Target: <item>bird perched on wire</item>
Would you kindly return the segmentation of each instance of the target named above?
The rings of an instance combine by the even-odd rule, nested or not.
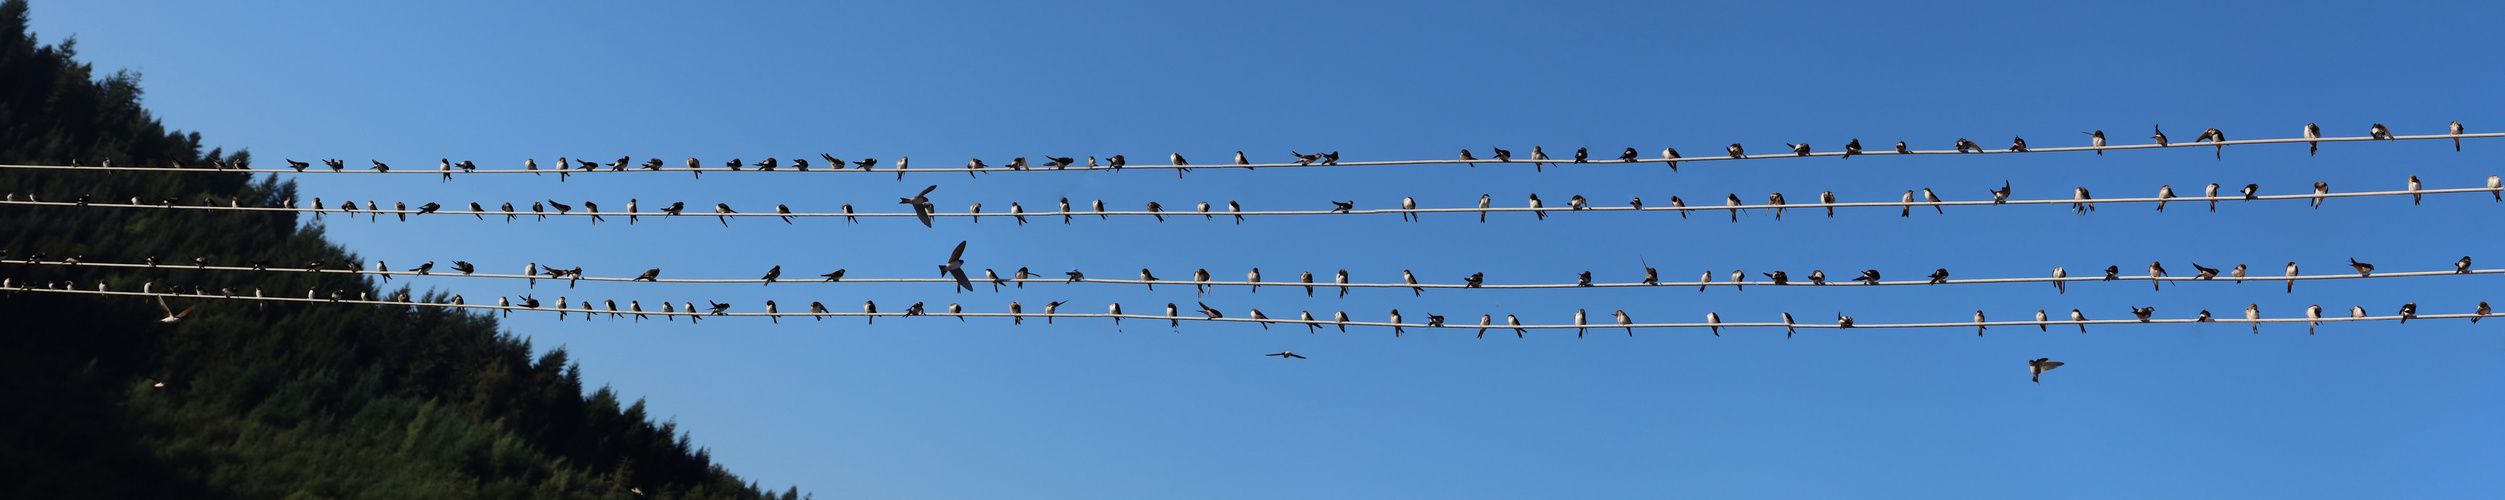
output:
[[[1726,151],[1730,158],[1739,159],[1745,157],[1744,148],[1740,143],[1733,143],[1726,147]]]
[[[2452,121],[2447,129],[2450,135],[2457,136],[2452,138],[2454,144],[2457,152],[2461,151],[2461,144],[2459,136],[2464,134],[2464,126],[2458,121]]]
[[[717,218],[727,228],[727,215],[738,213],[729,208],[726,203],[717,203],[716,208]]]
[[[1959,138],[1954,144],[1955,148],[1959,153],[1980,152],[1985,152],[1978,144],[1970,140],[1963,138]]]
[[[1933,285],[1946,283],[1946,280],[1950,274],[1945,268],[1940,268],[1928,276],[1932,280],[1928,283]]]
[[[2162,282],[2160,279],[2169,275],[2162,267],[2161,263],[2153,261],[2148,268],[2153,290],[2157,289]]]
[[[1335,206],[1330,212],[1337,213],[1349,213],[1353,208],[1353,200],[1345,202],[1337,201],[1331,201],[1329,202]]]
[[[2014,137],[2013,144],[2008,151],[2017,152],[2027,152],[2028,150],[2026,141],[2021,137]]]
[[[1858,277],[1851,280],[1863,282],[1867,285],[1874,285],[1881,281],[1881,276],[1880,272],[1874,269],[1864,270]]]
[[[2388,128],[2384,124],[2376,123],[2370,127],[2370,138],[2375,139],[2390,140],[2394,138]]]
[[[2223,132],[2216,128],[2212,127],[2207,129],[2196,138],[2196,143],[2203,142],[2216,142],[2223,143],[2225,140],[2223,136]],[[2217,145],[2214,154],[2217,158],[2222,159],[2223,145]]]
[[[2072,207],[2075,213],[2082,215],[2089,211],[2095,210],[2089,191],[2083,187],[2076,187],[2074,193],[2074,203],[2072,203]]]
[[[2152,126],[2153,134],[2151,137],[2159,147],[2165,147],[2169,145],[2168,137],[2164,134],[2159,126],[2154,125]]]
[[[2361,277],[2369,277],[2375,269],[2375,265],[2368,263],[2362,263],[2357,261],[2353,258],[2349,258],[2350,266],[2359,273]]]
[[[2093,132],[2081,132],[2091,136],[2091,147],[2097,148],[2096,154],[2102,156],[2102,150],[2106,145],[2106,139],[2101,129]]]
[[[2307,139],[2318,139],[2321,135],[2320,127],[2316,124],[2312,123],[2308,123],[2303,130],[2303,137]],[[2309,156],[2314,156],[2318,151],[2319,145],[2319,141],[2308,141],[2309,147]]]

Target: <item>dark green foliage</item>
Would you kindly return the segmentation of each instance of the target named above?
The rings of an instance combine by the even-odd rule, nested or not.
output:
[[[529,343],[500,333],[493,317],[432,307],[270,303],[171,298],[172,308],[199,307],[188,320],[165,326],[154,301],[128,297],[15,292],[0,302],[0,498],[629,498],[634,487],[654,498],[794,498],[753,487],[714,464],[670,423],[651,423],[640,401],[625,405],[606,387],[586,394],[578,370],[559,349],[533,359]],[[300,297],[311,291],[377,296],[409,290],[379,290],[354,275],[296,272],[315,259],[335,269],[363,263],[287,213],[0,206],[0,245],[13,263],[35,253],[126,263],[156,257],[163,267],[144,270],[0,264],[0,275],[24,284],[69,280],[88,290],[101,279],[117,290],[179,287]],[[21,0],[0,1],[0,164],[117,163],[206,167],[209,160],[250,165],[248,152],[201,151],[200,135],[167,130],[139,104],[138,76],[124,71],[99,80],[73,58],[72,44],[37,46]],[[103,200],[284,206],[294,197],[294,185],[241,173],[119,173],[0,169],[0,192],[62,201],[89,194]],[[209,272],[186,269],[197,256],[221,266],[268,260],[268,273]],[[420,302],[449,301],[429,292]]]

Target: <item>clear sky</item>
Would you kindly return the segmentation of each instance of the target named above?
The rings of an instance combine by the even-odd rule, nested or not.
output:
[[[1286,151],[1341,150],[1349,161],[1446,157],[1463,148],[1717,151],[1728,142],[1776,152],[1784,142],[1889,144],[2084,145],[2089,129],[2135,144],[2157,123],[2181,142],[2212,126],[2237,139],[2293,136],[2309,121],[2346,136],[2383,122],[2402,134],[2503,130],[2498,4],[2212,3],[1624,3],[1356,2],[1198,3],[176,2],[47,0],[32,5],[44,41],[76,35],[85,60],[144,72],[149,108],[216,145],[251,148],[265,168],[324,157],[429,169],[439,157],[508,169],[525,159],[882,157],[936,166],[1047,155],[1286,159]],[[741,476],[834,498],[1656,498],[1660,497],[2453,498],[2493,496],[2501,481],[2500,321],[2333,324],[2308,337],[2297,326],[2170,325],[2027,333],[2021,328],[1810,332],[1793,339],[1765,329],[1511,338],[1202,324],[911,320],[588,322],[515,315],[512,331],[577,354],[589,381],[643,397]],[[2415,206],[2402,198],[2223,204],[2218,212],[2117,204],[2083,217],[2058,206],[1967,208],[1900,218],[1876,208],[1835,217],[1648,213],[1470,216],[1261,218],[1242,225],[1182,218],[1033,224],[800,221],[492,222],[432,216],[405,223],[329,222],[328,233],[370,260],[472,262],[501,273],[540,261],[618,277],[661,266],[665,277],[752,278],[779,264],[792,276],[923,277],[961,240],[971,267],[1182,278],[1198,267],[1231,279],[1256,266],[1273,279],[1348,269],[1361,281],[1395,281],[1404,268],[1441,283],[1485,271],[1491,283],[1635,280],[1647,261],[1678,281],[1701,273],[1879,269],[1896,279],[1946,266],[1958,277],[2017,277],[2164,264],[2333,270],[2352,257],[2393,270],[2441,270],[2463,255],[2505,264],[2486,195],[2442,195]],[[1331,199],[1382,209],[1409,195],[1432,207],[1585,195],[1600,204],[1786,193],[1795,203],[1832,189],[1845,201],[1888,201],[1915,187],[1970,201],[2009,180],[2021,198],[2058,197],[2081,185],[2109,197],[2258,182],[2265,194],[2396,189],[2413,173],[2433,187],[2473,187],[2501,170],[2505,141],[2473,140],[2458,154],[2444,141],[2238,147],[2215,160],[2203,149],[1991,156],[1832,159],[1533,169],[1526,165],[1160,172],[878,176],[621,174],[555,177],[301,176],[306,195],[413,204],[553,200],[831,210],[840,202],[882,212],[929,183],[942,210],[1104,198],[1114,208],[1241,200],[1248,209],[1323,209]],[[963,303],[973,312],[1066,299],[1081,313],[1117,300],[1136,313],[1201,299],[1228,311],[1444,314],[1464,323],[1484,312],[1552,323],[1623,308],[1644,321],[1827,319],[1839,311],[1869,322],[1965,321],[1978,308],[1998,319],[2079,308],[2102,320],[2154,305],[2161,317],[2234,316],[2248,303],[2281,318],[2311,305],[2456,314],[2494,296],[2496,276],[2261,284],[2075,284],[2066,295],[2040,284],[1924,287],[1458,291],[1361,290],[1343,300],[1267,290],[1051,285],[953,295],[941,285],[522,285],[498,280],[410,279],[482,301],[500,295],[761,305]],[[2029,384],[2024,362],[2041,356],[2070,364]]]

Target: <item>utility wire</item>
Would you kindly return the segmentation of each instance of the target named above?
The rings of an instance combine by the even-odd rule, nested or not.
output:
[[[2484,193],[2505,193],[2505,188],[2453,188],[2409,190],[2242,196],[2199,196],[2112,198],[2009,199],[2004,202],[1985,200],[1968,201],[1856,202],[1669,206],[1649,204],[1642,207],[1593,205],[1579,210],[1568,206],[1463,208],[1234,211],[1082,211],[955,213],[931,213],[932,217],[1010,218],[1027,217],[1136,216],[1179,217],[1202,215],[1210,217],[1409,214],[1498,212],[1503,213],[1538,212],[1548,213],[1641,211],[1650,212],[1687,212],[1740,210],[1800,210],[1822,208],[1896,208],[1961,206],[2171,203],[2189,204],[2194,202],[2312,200],[2339,198]],[[282,207],[225,206],[16,200],[0,200],[1,205],[318,213],[316,214],[421,215],[421,210],[407,209],[346,210],[334,208],[316,209]],[[512,216],[516,217],[559,216],[618,218],[626,217],[663,218],[664,212],[571,211],[560,213],[554,212],[438,210],[424,215]],[[811,213],[752,212],[720,213],[685,211],[673,217],[716,218],[796,217],[801,218],[850,217],[918,217],[911,212]]]
[[[1912,323],[1855,323],[1846,328],[1837,321],[1803,322],[1646,323],[1538,324],[1510,325],[1502,323],[1483,325],[1448,322],[1438,327],[1420,323],[1283,319],[1221,318],[1127,314],[1027,313],[979,313],[829,312],[823,313],[801,312],[697,312],[617,311],[591,308],[587,302],[580,308],[531,308],[515,306],[314,298],[155,294],[142,292],[16,288],[9,293],[51,293],[339,304],[422,306],[484,310],[557,312],[591,314],[714,317],[899,317],[908,315],[969,318],[978,317],[1087,318],[1289,324],[1293,325],[1394,327],[1403,328],[1439,328],[1447,330],[1490,330],[1635,329],[1760,328],[1855,329],[1946,328],[2109,325],[2201,323],[2196,319],[2150,319],[1954,322]],[[2314,323],[2457,319],[2479,319],[2492,314],[2466,313],[2351,317],[2230,319],[2218,318],[2209,323],[2242,324],[2269,323]],[[1429,314],[1419,313],[1421,320]]]
[[[1456,159],[1290,163],[1251,164],[1128,164],[1123,167],[1076,165],[1060,168],[1030,166],[1024,169],[947,167],[935,168],[815,168],[803,171],[787,167],[770,172],[891,174],[916,173],[1021,172],[1151,169],[1293,168],[1300,167],[1371,166],[1447,164],[1522,164],[1535,162],[1517,157],[1507,162],[1488,158],[1468,160]],[[1971,153],[1954,150],[1912,150],[1902,153],[1882,148],[1866,150],[1851,156],[1877,156],[2085,152],[2109,150],[2215,147],[2248,145],[2391,140],[2420,140],[2471,139],[2505,137],[2505,133],[2476,133],[2403,136],[2292,138],[2220,141],[2069,147],[2032,147],[2024,150],[1975,148]],[[441,170],[437,168],[409,167],[375,170],[369,167],[332,170],[317,164],[297,172],[306,173],[439,175],[496,174],[520,174],[525,173],[579,175],[612,172],[769,172],[751,169],[626,166],[621,170],[606,164],[592,170],[547,168],[538,170],[502,169]],[[1535,163],[1563,165],[1585,165],[1631,163],[1678,163],[1789,158],[1846,156],[1843,150],[1795,154],[1783,149],[1783,153],[1734,156],[1713,154],[1676,158],[1641,158],[1626,162],[1612,157],[1579,163],[1569,159],[1546,159]],[[286,169],[233,169],[119,166],[0,165],[0,168],[125,171],[192,172],[204,173],[229,171],[282,172]]]
[[[1748,281],[1661,281],[1656,284],[1633,282],[1486,284],[1475,286],[1458,283],[1355,283],[1283,281],[1213,281],[1082,278],[1004,278],[999,281],[1002,285],[1071,283],[1186,286],[1358,288],[1493,289],[1534,289],[1664,287],[1720,287],[1777,286],[1814,287],[1805,275],[1789,277],[1786,285],[1777,285],[1757,274]],[[764,279],[713,279],[604,277],[596,276],[574,277],[481,273],[390,271],[326,268],[314,271],[283,267],[249,267],[97,262],[83,261],[74,264],[59,260],[32,262],[17,258],[0,264],[215,271],[220,272],[307,272],[402,277],[419,276],[496,279],[518,279],[564,281],[681,283],[696,284],[771,284]],[[2505,269],[2469,269],[2443,271],[2348,273],[2284,276],[2249,275],[2240,279],[2227,275],[2204,278],[2193,275],[2146,276],[2118,275],[2110,281],[2133,282],[2251,281],[2268,282],[2505,274]],[[2109,281],[2101,275],[2088,271],[2079,276],[2053,277],[1946,279],[1936,282],[1923,279],[1872,282],[1877,286],[1950,285],[2053,282],[2068,283]],[[794,279],[776,279],[772,283],[954,283],[954,278],[844,278],[829,281],[816,276],[796,275]],[[1848,288],[1871,286],[1848,280],[1855,273],[1848,271],[1830,279],[1829,287]],[[978,278],[971,281],[979,286],[992,281]]]

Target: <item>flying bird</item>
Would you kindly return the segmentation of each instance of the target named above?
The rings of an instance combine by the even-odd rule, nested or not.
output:
[[[962,257],[968,242],[963,240],[959,245],[955,247],[947,261],[937,266],[942,276],[953,277],[956,281],[956,285],[960,293],[974,290],[968,277],[964,271]]]
[[[1278,353],[1266,354],[1263,356],[1276,356],[1285,359],[1293,358],[1294,359],[1309,359],[1304,356],[1288,351],[1283,351]]]
[[[2046,372],[2064,365],[2064,362],[2052,361],[2047,358],[2039,358],[2028,362],[2031,373],[2031,381],[2040,384],[2040,375]]]

